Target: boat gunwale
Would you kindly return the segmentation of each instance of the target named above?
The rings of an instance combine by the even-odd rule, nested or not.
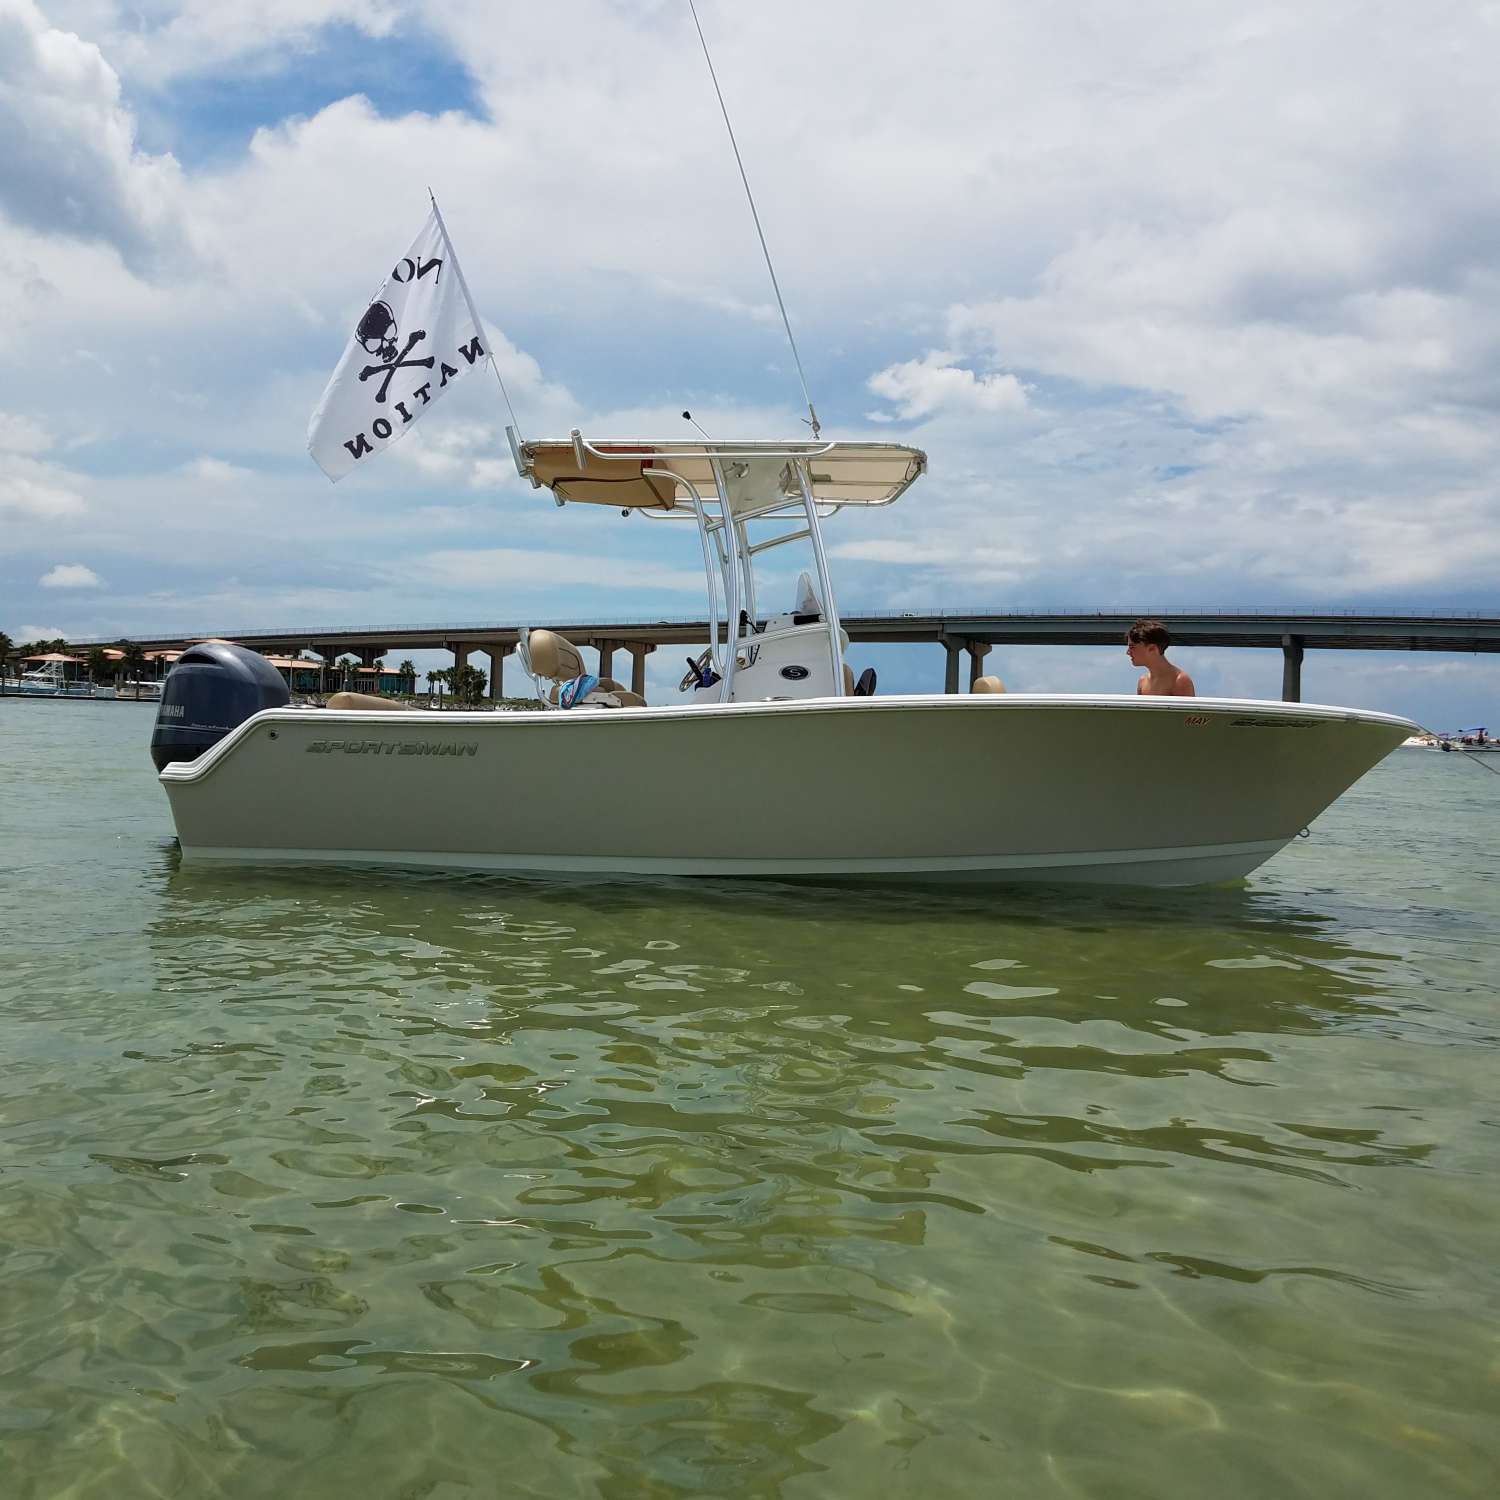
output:
[[[388,728],[440,723],[453,729],[506,726],[510,732],[526,726],[540,730],[568,724],[635,724],[716,716],[810,715],[843,712],[889,712],[914,709],[956,712],[996,712],[1029,709],[1077,710],[1116,713],[1179,713],[1185,717],[1228,718],[1249,716],[1315,723],[1359,723],[1409,734],[1421,730],[1413,721],[1384,711],[1256,699],[1163,697],[1126,694],[961,694],[931,693],[861,698],[834,697],[729,703],[667,704],[637,708],[553,710],[382,710],[279,707],[263,710],[244,720],[192,761],[172,761],[157,774],[160,781],[186,785],[206,778],[261,726],[326,722]]]

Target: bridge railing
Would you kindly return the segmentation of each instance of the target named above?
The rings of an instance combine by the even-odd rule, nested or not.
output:
[[[1457,609],[1374,610],[1369,608],[1315,609],[1305,604],[1275,606],[1193,605],[1157,605],[995,607],[991,605],[906,610],[846,608],[841,612],[845,621],[919,619],[1120,618],[1158,617],[1166,621],[1184,618],[1291,618],[1311,620],[1454,620],[1491,621],[1500,611]],[[231,640],[264,638],[313,640],[320,638],[353,637],[369,638],[386,634],[445,633],[458,637],[529,628],[579,628],[586,624],[576,616],[526,617],[517,621],[384,623],[367,626],[335,625],[242,628],[213,632],[155,633],[70,640],[72,646],[112,645],[117,640],[204,639],[211,635]],[[680,627],[703,622],[701,615],[609,615],[586,628],[643,627]]]

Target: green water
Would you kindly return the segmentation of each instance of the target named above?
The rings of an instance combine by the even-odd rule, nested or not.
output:
[[[150,706],[0,701],[0,1244],[0,1497],[31,1497],[538,1496],[1492,1497],[1500,1470],[1500,894],[1500,779],[1454,757],[1398,751],[1248,885],[1151,894],[1063,891],[943,895],[707,882],[569,883],[340,872],[204,872],[180,866],[146,752]]]

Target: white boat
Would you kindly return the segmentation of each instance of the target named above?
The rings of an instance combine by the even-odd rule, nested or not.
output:
[[[93,685],[86,681],[67,680],[64,669],[65,661],[61,656],[51,659],[43,659],[41,665],[23,673],[16,684],[15,690],[24,695],[31,696],[88,698],[94,695]]]
[[[1439,752],[1488,753],[1500,752],[1500,742],[1488,735],[1486,727],[1480,726],[1475,728],[1453,732],[1425,732],[1408,738],[1402,742],[1403,747]]]
[[[1500,743],[1488,735],[1486,726],[1477,726],[1470,729],[1460,730],[1450,735],[1438,736],[1435,748],[1440,751],[1471,753],[1492,753],[1500,751]]]
[[[388,712],[335,695],[326,710],[292,709],[276,669],[245,649],[212,642],[185,651],[167,681],[152,746],[186,860],[324,862],[518,872],[1186,884],[1240,878],[1271,857],[1418,726],[1394,715],[1317,705],[1228,699],[1005,693],[996,679],[981,679],[974,694],[875,696],[873,674],[851,683],[822,531],[832,516],[895,502],[927,468],[924,453],[898,444],[587,442],[575,431],[567,442],[511,443],[519,471],[560,503],[610,505],[644,524],[696,523],[705,565],[713,640],[684,677],[680,702],[649,705],[618,682],[589,674],[572,644],[539,630],[523,639],[520,654],[550,712]],[[811,552],[811,569],[785,613],[765,614],[757,593],[757,563],[769,549],[799,542]]]

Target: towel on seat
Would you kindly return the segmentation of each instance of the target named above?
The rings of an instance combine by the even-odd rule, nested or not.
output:
[[[576,707],[631,708],[647,706],[645,699],[611,677],[596,678],[590,674],[585,674],[571,683],[555,684],[549,693],[548,701],[561,708]],[[562,699],[579,680],[593,685],[581,691],[572,691],[567,702]]]
[[[595,675],[584,673],[561,685],[558,695],[558,705],[563,709],[571,709],[576,703],[587,700],[599,685],[599,678]]]

